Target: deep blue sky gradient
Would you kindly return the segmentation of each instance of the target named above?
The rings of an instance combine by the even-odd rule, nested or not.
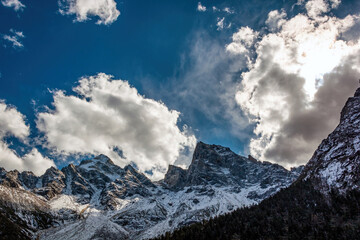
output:
[[[8,34],[10,29],[22,31],[26,37],[22,40],[24,49],[14,49],[1,40],[0,51],[0,98],[14,106],[27,117],[27,123],[30,124],[33,136],[37,136],[35,124],[36,109],[40,109],[44,106],[51,107],[52,95],[48,90],[61,89],[69,93],[81,76],[94,74],[101,72],[114,75],[116,79],[128,80],[139,92],[147,97],[162,101],[171,108],[182,112],[182,121],[195,130],[198,140],[228,146],[237,152],[244,153],[247,142],[239,139],[231,133],[229,123],[224,120],[217,123],[211,121],[201,112],[187,113],[180,102],[175,103],[163,95],[157,93],[156,89],[172,86],[166,83],[175,78],[181,81],[181,77],[192,66],[186,61],[191,49],[191,43],[200,31],[224,46],[231,41],[232,34],[243,25],[257,29],[263,26],[269,11],[282,8],[289,9],[297,1],[219,1],[211,0],[202,2],[210,11],[204,12],[196,11],[198,1],[132,0],[116,1],[121,14],[115,22],[108,26],[95,24],[97,18],[84,22],[73,22],[74,16],[63,16],[58,11],[59,7],[56,0],[38,1],[22,0],[26,7],[23,11],[16,12],[11,8],[0,7],[0,34]],[[211,11],[213,5],[219,8],[230,7],[236,13],[225,18],[233,23],[231,28],[220,31],[216,31],[216,19],[226,15]],[[348,13],[354,8],[359,8],[359,1],[343,1],[339,13],[344,10]],[[207,129],[218,129],[219,134],[215,135]],[[185,61],[184,67],[180,70],[181,61]],[[36,103],[34,107],[33,99]]]

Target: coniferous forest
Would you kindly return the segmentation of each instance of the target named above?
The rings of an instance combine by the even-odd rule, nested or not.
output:
[[[171,233],[167,233],[156,239],[161,240],[174,239],[172,240],[189,239],[199,240],[222,239],[236,240],[239,239],[359,239],[360,233],[360,192],[356,191],[349,192],[345,197],[333,192],[326,196],[314,189],[311,183],[307,182],[297,182],[290,187],[282,190],[277,194],[265,200],[258,205],[244,208],[219,217],[184,227]]]

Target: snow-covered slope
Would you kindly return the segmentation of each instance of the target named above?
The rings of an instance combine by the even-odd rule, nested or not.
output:
[[[256,204],[292,183],[299,176],[299,168],[289,171],[278,165],[265,162],[259,162],[249,156],[248,158],[237,155],[228,148],[216,145],[210,145],[200,142],[196,147],[191,165],[186,170],[171,165],[164,179],[158,182],[152,182],[145,176],[129,165],[123,168],[116,165],[107,157],[102,155],[90,160],[83,161],[77,166],[71,164],[61,170],[49,168],[43,176],[37,177],[29,172],[20,173],[16,171],[7,172],[0,168],[0,184],[29,193],[41,200],[49,213],[53,215],[57,222],[56,227],[40,231],[41,239],[144,239],[152,237],[188,224],[229,212],[240,207]]]
[[[48,228],[54,225],[55,216],[49,213],[50,207],[45,199],[42,197],[22,189],[4,186],[5,185],[0,185],[0,239],[25,239],[30,236],[35,236],[35,232],[42,229]]]
[[[322,142],[305,168],[300,179],[311,179],[315,184],[318,189],[325,193],[331,190],[341,193],[345,193],[350,190],[360,188],[360,105],[360,87],[356,92],[354,96],[348,99],[341,113],[340,123],[332,133],[324,140]]]

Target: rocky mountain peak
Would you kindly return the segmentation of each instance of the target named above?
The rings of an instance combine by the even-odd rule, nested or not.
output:
[[[92,159],[82,161],[79,165],[70,164],[60,170],[52,167],[39,177],[29,172],[7,171],[0,168],[0,187],[4,185],[11,188],[18,188],[25,192],[29,192],[46,202],[51,210],[64,224],[46,231],[42,238],[49,240],[58,239],[83,239],[84,233],[89,240],[98,237],[110,239],[136,239],[142,239],[192,223],[232,211],[237,208],[257,203],[270,196],[293,182],[298,175],[296,172],[291,172],[278,165],[270,163],[263,163],[253,158],[240,156],[236,154],[226,147],[199,142],[196,147],[191,164],[187,170],[170,164],[164,179],[158,182],[153,182],[131,165],[122,168],[116,165],[106,155],[100,155]]]
[[[224,167],[229,165],[234,158],[238,159],[239,156],[233,152],[232,152],[230,148],[221,146],[222,145],[207,144],[202,142],[198,142],[194,152],[192,162],[190,166],[194,166],[196,168],[202,168],[206,166],[213,165],[220,167]]]
[[[194,152],[192,161],[187,170],[174,166],[170,165],[163,181],[168,188],[178,191],[184,187],[202,186],[205,185],[211,185],[219,187],[225,187],[234,185],[238,186],[242,186],[254,184],[259,184],[260,187],[265,189],[275,183],[284,184],[283,186],[294,180],[299,175],[299,171],[289,171],[279,165],[270,163],[263,163],[250,156],[247,158],[236,154],[227,147],[216,145],[212,145],[199,142],[196,147]],[[270,195],[278,188],[274,188],[265,194]],[[287,179],[285,184],[283,179]],[[256,197],[262,198],[260,195]]]
[[[198,159],[204,157],[203,153],[208,154],[212,154],[210,153],[222,155],[223,154],[227,154],[231,152],[232,152],[230,148],[221,146],[222,145],[208,144],[207,144],[201,141],[197,143],[193,156],[193,159]]]
[[[124,169],[125,172],[128,172],[133,173],[138,171],[134,168],[134,167],[129,164],[125,166]]]
[[[343,122],[347,122],[353,120],[351,119],[355,119],[360,112],[359,109],[360,111],[360,88],[358,88],[355,93],[354,96],[355,97],[350,97],[347,101],[344,107],[341,112],[340,124]]]
[[[254,156],[248,155],[248,160],[256,163],[257,162],[259,161],[253,157]]]
[[[322,142],[306,166],[299,180],[306,179],[311,179],[315,184],[318,189],[325,193],[331,190],[337,191],[341,193],[345,193],[349,190],[360,187],[360,175],[358,174],[360,171],[360,87],[356,92],[354,96],[349,98],[341,112],[340,123],[330,135],[324,140]]]
[[[171,188],[175,189],[181,187],[185,181],[186,177],[186,170],[183,169],[179,167],[173,165],[169,165],[167,173],[165,175],[164,182]]]
[[[354,97],[360,97],[360,86],[355,92]]]
[[[93,157],[93,161],[97,161],[110,164],[115,165],[111,159],[107,156],[103,154],[101,154],[99,155],[94,158]]]
[[[101,154],[91,159],[84,160],[83,159],[79,165],[80,167],[87,168],[100,168],[105,166],[111,167],[116,166],[112,160],[110,158],[103,154]]]

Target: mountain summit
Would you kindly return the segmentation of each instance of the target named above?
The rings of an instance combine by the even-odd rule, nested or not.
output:
[[[247,157],[240,156],[231,151],[229,148],[218,145],[211,145],[199,142],[196,147],[194,152],[192,161],[188,169],[184,170],[174,166],[170,166],[166,175],[164,181],[171,189],[175,190],[180,188],[203,185],[210,185],[218,187],[233,186],[244,188],[252,185],[266,191],[256,191],[251,194],[254,198],[263,199],[275,193],[278,189],[289,185],[298,174],[297,169],[293,169],[289,171],[279,165],[266,162],[255,161],[251,156]],[[261,197],[259,192],[263,192]]]
[[[92,159],[82,161],[79,165],[71,164],[60,170],[53,168],[48,169],[43,176],[38,177],[30,172],[7,171],[0,169],[0,186],[4,186],[2,203],[4,207],[14,206],[10,203],[20,201],[4,196],[18,190],[18,197],[26,193],[26,197],[33,196],[35,202],[41,202],[48,207],[40,209],[37,214],[48,220],[46,224],[40,222],[34,217],[34,213],[20,207],[13,213],[13,219],[24,218],[22,228],[26,229],[28,237],[36,236],[39,229],[42,239],[92,239],[101,236],[111,239],[140,239],[152,237],[168,231],[226,213],[241,207],[256,204],[292,183],[299,175],[299,171],[289,171],[279,165],[257,161],[251,157],[245,157],[237,155],[228,148],[217,145],[209,145],[199,141],[196,147],[191,164],[188,169],[184,169],[170,165],[164,179],[157,182],[152,182],[144,175],[129,165],[122,168],[116,165],[106,155],[100,155]],[[41,227],[37,228],[33,226],[34,222]],[[0,229],[2,233],[7,233],[6,229]],[[50,226],[56,226],[55,228],[45,229]]]
[[[360,88],[358,88],[355,93],[354,97],[349,98],[341,112],[340,123],[330,135],[324,140],[322,142],[306,166],[300,178],[304,180],[308,179],[316,183],[317,188],[324,192],[327,192],[333,190],[341,193],[345,193],[354,189],[360,189],[360,106]]]
[[[2,211],[0,219],[4,224],[0,226],[1,235],[5,238],[29,239],[41,234],[42,238],[47,240],[76,239],[143,239],[155,237],[168,231],[175,232],[170,236],[175,239],[235,239],[252,237],[257,239],[266,236],[270,239],[299,237],[321,239],[331,236],[335,239],[340,237],[355,238],[360,217],[360,175],[360,88],[353,97],[349,98],[341,112],[340,123],[335,129],[320,145],[302,172],[302,167],[289,171],[277,164],[258,161],[252,157],[239,156],[226,147],[198,142],[189,169],[170,166],[163,181],[153,182],[130,165],[123,168],[116,165],[105,154],[83,161],[78,165],[71,164],[60,170],[51,167],[40,178],[29,172],[7,171],[0,168],[0,207]],[[199,222],[216,217],[205,224]]]
[[[239,156],[226,147],[198,142],[189,169],[170,166],[163,180],[153,183],[144,175],[129,165],[123,168],[116,165],[107,157],[103,155],[81,162],[78,166],[71,164],[61,170],[54,168],[48,169],[43,176],[38,177],[30,172],[7,171],[0,168],[0,207],[6,214],[0,215],[1,220],[6,224],[0,225],[0,233],[8,238],[30,239],[41,233],[42,239],[52,240],[67,239],[143,239],[155,237],[168,231],[175,232],[170,236],[174,239],[230,239],[251,238],[260,239],[265,236],[270,239],[287,238],[356,238],[358,222],[360,218],[360,178],[359,174],[360,154],[360,88],[353,97],[349,98],[341,113],[340,122],[336,128],[320,145],[302,172],[302,167],[289,171],[277,164],[258,161],[252,157]],[[210,222],[200,223],[214,217]],[[11,226],[12,232],[6,226]]]
[[[203,223],[198,223],[177,230],[172,233],[168,233],[157,239],[192,240],[229,239],[359,239],[360,205],[360,100],[360,87],[353,96],[349,98],[341,112],[340,123],[335,129],[320,145],[302,172],[299,178],[287,188],[285,188],[263,201],[258,205],[233,211],[231,214],[221,216]]]

